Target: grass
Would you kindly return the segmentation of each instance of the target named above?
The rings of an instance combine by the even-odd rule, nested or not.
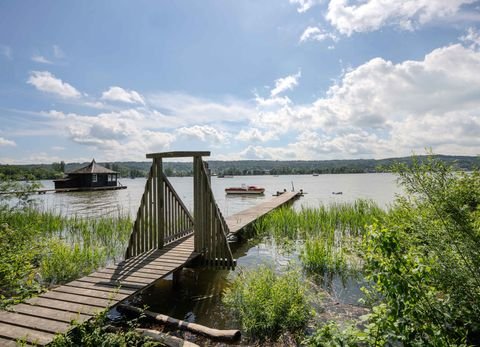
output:
[[[131,221],[129,217],[119,216],[117,218],[105,217],[86,219],[75,217],[67,217],[50,212],[40,211],[30,208],[22,209],[0,208],[0,307],[16,303],[38,293],[54,284],[60,284],[87,274],[108,263],[121,259],[125,250],[131,230]]]
[[[262,266],[258,269],[246,272],[240,272],[226,291],[223,299],[226,305],[231,308],[241,322],[244,330],[253,337],[259,339],[270,338],[287,331],[295,331],[304,328],[310,316],[310,312],[306,289],[301,280],[300,273],[292,270],[282,274],[278,274],[270,267]]]
[[[310,272],[321,274],[328,272],[344,273],[351,270],[357,271],[359,264],[359,258],[356,253],[358,243],[366,232],[369,226],[386,217],[386,212],[377,206],[374,202],[367,200],[358,200],[352,203],[337,203],[326,206],[322,205],[317,208],[303,208],[299,211],[289,208],[283,208],[273,211],[265,217],[255,223],[254,228],[257,236],[262,237],[273,238],[277,244],[291,247],[293,241],[302,241],[294,243],[300,246],[298,250],[304,269]]]

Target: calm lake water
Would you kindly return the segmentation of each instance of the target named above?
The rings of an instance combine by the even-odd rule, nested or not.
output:
[[[395,194],[400,192],[395,180],[395,176],[391,174],[338,174],[336,175],[323,175],[315,176],[309,175],[261,176],[239,176],[231,178],[224,178],[212,177],[212,187],[217,202],[224,216],[228,216],[272,198],[277,191],[292,190],[292,186],[297,190],[301,189],[308,194],[295,202],[294,207],[308,206],[315,207],[321,204],[353,201],[360,198],[373,200],[382,207],[386,207],[393,201]],[[121,179],[120,182],[129,188],[122,190],[89,192],[51,193],[35,196],[40,207],[61,212],[68,215],[95,216],[101,216],[121,213],[135,216],[143,193],[146,179],[141,178],[135,179]],[[188,208],[193,209],[193,177],[170,177],[170,181]],[[224,189],[232,186],[239,186],[243,183],[249,185],[257,185],[265,188],[265,194],[261,196],[229,196],[225,195]],[[53,181],[40,181],[45,188],[53,188]],[[342,195],[335,195],[331,192],[342,192]]]
[[[200,269],[184,269],[179,287],[173,288],[171,277],[159,281],[137,298],[140,304],[147,304],[152,310],[190,321],[221,329],[228,328],[239,328],[238,324],[221,302],[223,290],[234,274],[244,269],[255,268],[262,264],[269,264],[280,272],[288,266],[298,261],[298,254],[284,252],[268,241],[260,242],[235,243],[233,250],[238,265],[235,271],[224,271]],[[402,192],[397,186],[395,176],[391,174],[340,174],[315,176],[309,175],[281,176],[241,176],[230,178],[211,177],[212,186],[217,203],[225,217],[269,199],[278,191],[302,189],[307,194],[295,202],[293,207],[297,209],[341,202],[351,202],[357,199],[372,199],[380,206],[386,208],[393,202],[395,195]],[[61,212],[68,215],[94,216],[113,215],[129,213],[133,219],[136,214],[145,185],[145,179],[121,179],[122,184],[128,186],[128,189],[113,191],[85,192],[49,194],[35,196],[40,207]],[[361,295],[360,289],[361,281],[357,278],[341,278],[334,274],[322,281],[321,285],[334,299],[342,304],[356,305]],[[192,210],[193,181],[191,177],[180,178],[174,177],[169,179],[188,208]],[[238,186],[244,183],[248,185],[256,185],[266,188],[264,196],[225,196],[224,188]],[[44,188],[53,188],[52,181],[43,181]],[[342,194],[332,194],[332,192],[342,192]]]

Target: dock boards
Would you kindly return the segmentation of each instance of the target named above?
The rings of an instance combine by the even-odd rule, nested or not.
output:
[[[271,211],[293,200],[299,196],[299,193],[295,192],[286,192],[270,200],[245,210],[231,216],[224,218],[231,234],[235,234],[244,228],[249,225],[257,219],[265,215]]]
[[[56,333],[65,333],[70,330],[72,321],[83,322],[93,317],[94,314],[118,303],[132,295],[150,286],[157,280],[164,277],[182,267],[199,255],[193,251],[193,235],[185,238],[172,243],[159,250],[154,250],[115,265],[110,266],[51,290],[25,302],[11,307],[9,311],[0,311],[0,346],[15,346],[17,340],[23,341],[29,344],[45,345],[52,341]]]

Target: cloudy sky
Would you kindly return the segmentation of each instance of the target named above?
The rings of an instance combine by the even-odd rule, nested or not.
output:
[[[426,147],[443,154],[480,155],[480,1],[468,0],[302,0],[70,1],[27,1],[5,0],[0,2],[0,163],[41,163],[83,161],[145,160],[145,153],[178,150],[211,150],[213,159],[320,159],[381,158],[423,153]]]

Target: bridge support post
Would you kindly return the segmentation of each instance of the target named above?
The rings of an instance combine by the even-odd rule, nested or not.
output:
[[[180,282],[182,269],[181,268],[176,270],[172,273],[172,285],[175,289],[176,288],[179,286]]]
[[[155,174],[156,186],[157,203],[156,208],[156,213],[157,221],[156,225],[157,227],[156,231],[157,237],[157,248],[159,249],[163,248],[164,242],[164,226],[165,222],[164,217],[164,205],[165,207],[164,198],[163,170],[162,157],[158,158],[153,158],[153,165]]]

